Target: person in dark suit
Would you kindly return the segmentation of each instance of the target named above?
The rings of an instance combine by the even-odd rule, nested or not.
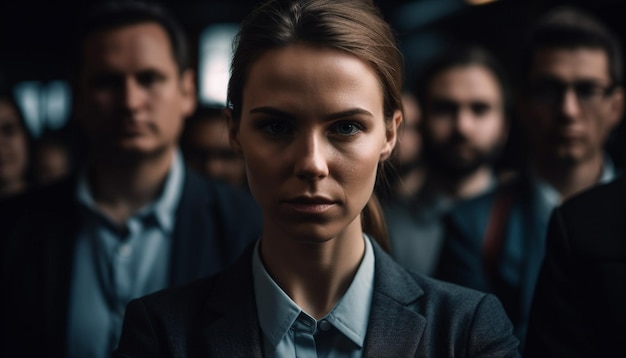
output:
[[[340,0],[267,1],[245,19],[239,32],[228,91],[231,144],[245,159],[250,190],[263,211],[263,234],[229,270],[178,289],[165,290],[130,302],[127,308],[122,337],[114,357],[264,356],[269,357],[352,356],[443,356],[500,357],[517,356],[518,341],[512,336],[512,327],[498,301],[492,296],[431,279],[402,269],[375,242],[363,224],[371,220],[373,193],[379,167],[391,156],[402,117],[401,92],[401,60],[391,31],[371,1]]]
[[[623,114],[624,94],[621,86],[623,74],[620,44],[612,33],[590,15],[577,9],[566,7],[553,10],[538,21],[530,34],[524,53],[524,83],[519,97],[520,123],[528,142],[526,167],[521,175],[490,193],[461,204],[452,210],[447,220],[447,232],[436,277],[451,282],[494,294],[499,297],[515,327],[515,333],[523,344],[531,302],[545,248],[545,236],[551,211],[566,199],[597,184],[612,181],[617,175],[611,159],[604,152],[604,146],[612,129],[618,125]]]
[[[529,357],[626,357],[626,346],[623,341],[626,336],[626,252],[626,228],[624,224],[626,217],[626,178],[622,177],[614,182],[587,191],[569,200],[553,212],[548,233],[546,254],[540,273],[530,314],[529,326],[525,352]]]
[[[160,7],[140,2],[104,3],[89,16],[83,29],[75,97],[77,118],[88,144],[88,160],[78,176],[10,200],[0,206],[0,226],[3,230],[0,281],[2,289],[0,350],[3,356],[58,357],[108,357],[118,344],[125,305],[132,299],[163,288],[179,285],[219,271],[236,259],[246,246],[260,235],[260,211],[250,195],[202,178],[185,168],[176,144],[185,118],[196,106],[192,74],[186,60],[184,38],[177,24]]]

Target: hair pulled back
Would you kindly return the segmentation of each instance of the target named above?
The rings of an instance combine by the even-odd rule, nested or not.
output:
[[[231,68],[231,76],[228,87],[227,101],[233,121],[240,121],[243,99],[243,91],[251,65],[269,50],[278,49],[299,43],[321,48],[336,50],[356,57],[370,65],[376,74],[383,93],[383,108],[386,121],[391,121],[394,112],[402,109],[401,100],[402,78],[402,59],[390,27],[384,20],[379,10],[370,0],[270,0],[253,11],[243,22],[234,42],[235,50]],[[364,231],[374,235],[386,249],[386,230],[380,209],[375,198],[369,201],[363,212]]]

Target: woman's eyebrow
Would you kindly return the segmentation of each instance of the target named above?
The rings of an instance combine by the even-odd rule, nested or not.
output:
[[[325,116],[326,121],[327,120],[334,120],[343,118],[347,118],[357,116],[365,116],[374,117],[374,115],[370,112],[364,109],[360,108],[354,108],[350,109],[334,113]]]
[[[296,117],[295,116],[287,112],[278,109],[273,107],[264,106],[262,107],[258,107],[254,108],[249,111],[249,114],[253,114],[257,113],[269,115],[280,118],[287,119],[293,119]]]
[[[360,108],[352,108],[345,110],[328,114],[323,116],[324,120],[328,121],[357,116],[362,116],[375,117],[372,113],[364,109]],[[258,113],[270,115],[274,117],[286,119],[293,119],[296,117],[294,115],[282,110],[272,107],[262,106],[264,107],[257,107],[250,110],[249,113],[252,114]]]

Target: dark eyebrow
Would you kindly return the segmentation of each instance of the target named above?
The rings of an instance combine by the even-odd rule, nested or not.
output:
[[[271,107],[257,107],[252,109],[248,112],[251,114],[255,114],[256,113],[269,115],[275,117],[286,119],[294,119],[294,116],[284,111]]]
[[[325,120],[329,121],[343,118],[347,118],[359,115],[363,115],[371,117],[375,117],[372,113],[364,109],[360,108],[354,108],[343,111],[335,113],[330,114],[325,116]],[[267,114],[273,116],[286,119],[294,119],[293,115],[275,108],[271,107],[258,107],[250,110],[249,112],[250,114],[257,113]]]
[[[352,109],[351,109],[331,114],[326,116],[327,121],[328,120],[334,120],[344,118],[355,117],[353,116],[363,115],[371,117],[375,116],[370,112],[364,109],[360,108],[354,108]]]

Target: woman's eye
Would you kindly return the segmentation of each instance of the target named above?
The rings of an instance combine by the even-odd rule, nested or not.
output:
[[[353,135],[357,133],[363,129],[362,126],[356,123],[352,122],[340,122],[336,124],[335,125],[333,129],[336,133],[337,133],[341,135],[348,136]]]
[[[264,128],[269,134],[274,135],[283,135],[289,133],[290,128],[289,124],[283,121],[273,121],[275,122],[270,122],[265,124]]]

